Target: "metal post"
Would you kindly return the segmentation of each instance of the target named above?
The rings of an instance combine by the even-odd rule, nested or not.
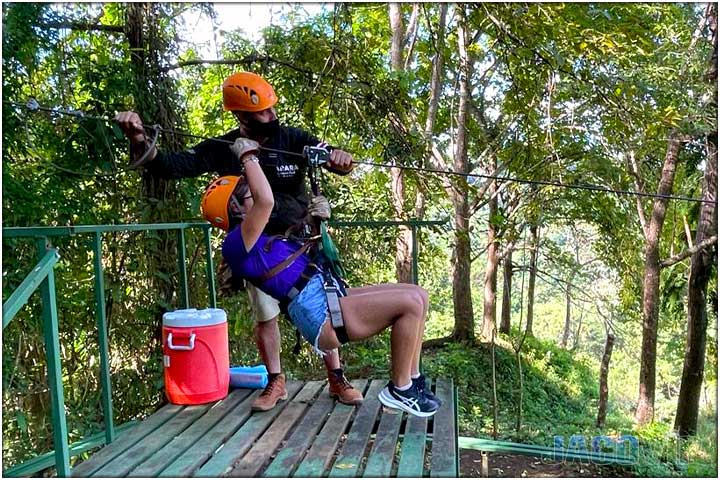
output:
[[[41,284],[40,288],[42,300],[43,331],[46,349],[49,388],[53,425],[53,438],[55,453],[55,463],[57,471],[59,477],[69,477],[71,472],[66,419],[64,401],[59,341],[58,318],[56,304],[56,294],[54,276],[54,270],[51,270]],[[36,242],[40,259],[44,256],[49,246],[49,242],[46,237],[42,237]]]
[[[109,444],[115,439],[115,432],[113,420],[113,413],[111,381],[109,362],[109,353],[108,330],[106,315],[104,277],[102,262],[102,244],[101,246],[102,237],[100,231],[94,233],[93,246],[95,283],[94,281],[96,313],[98,331],[101,375],[102,395],[106,443]]]
[[[459,436],[459,431],[458,396],[458,387],[453,381],[453,394],[454,410],[455,436],[456,440],[455,447],[456,471],[456,476],[459,477],[460,475],[460,459]]]
[[[186,260],[186,252],[184,230],[183,228],[178,228],[178,247],[179,257],[178,262],[180,277],[180,282],[183,308],[189,308],[189,297]]]
[[[204,229],[204,236],[206,251],[206,259],[207,277],[209,296],[210,305],[213,309],[217,307],[216,291],[215,287],[213,259],[210,232],[210,227]]]

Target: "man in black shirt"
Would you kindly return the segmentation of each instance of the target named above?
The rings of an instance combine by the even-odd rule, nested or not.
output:
[[[302,130],[280,124],[274,108],[277,98],[270,84],[258,75],[248,72],[238,72],[227,78],[223,85],[223,103],[225,111],[231,111],[239,123],[240,127],[228,133],[216,139],[206,140],[184,152],[160,152],[155,148],[147,153],[147,139],[140,117],[135,112],[121,112],[116,117],[117,122],[131,142],[131,150],[135,157],[147,154],[144,168],[159,178],[177,179],[197,176],[211,171],[221,175],[240,175],[242,168],[229,146],[239,137],[254,139],[264,148],[257,156],[272,188],[276,202],[265,232],[271,235],[284,233],[291,227],[303,222],[308,213],[324,218],[329,217],[329,205],[324,197],[319,196],[310,201],[306,193],[305,180],[308,166],[307,159],[299,155],[289,155],[269,150],[280,150],[301,154],[305,146],[318,146],[321,142],[317,138]],[[248,291],[255,319],[255,337],[260,355],[268,370],[270,379],[266,388],[252,405],[253,410],[264,411],[272,409],[278,401],[286,399],[285,378],[280,365],[280,334],[278,324],[279,307],[278,302],[248,283]],[[344,375],[337,350],[324,357],[328,373],[330,395],[347,404],[360,404],[363,399],[362,393],[352,387]],[[331,149],[329,161],[325,166],[329,171],[342,175],[348,174],[352,169],[352,156],[346,151]]]

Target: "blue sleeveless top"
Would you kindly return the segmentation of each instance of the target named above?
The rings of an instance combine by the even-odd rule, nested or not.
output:
[[[248,253],[245,248],[240,227],[238,226],[227,234],[222,246],[222,253],[234,276],[245,278],[265,293],[279,300],[283,300],[294,285],[299,279],[305,268],[311,262],[309,257],[305,252],[292,263],[273,277],[263,282],[258,280],[263,274],[282,262],[302,246],[300,242],[284,239],[277,239],[272,242],[270,250],[266,251],[265,247],[270,237],[263,232]]]

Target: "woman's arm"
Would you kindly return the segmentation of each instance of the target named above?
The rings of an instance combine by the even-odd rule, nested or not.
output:
[[[231,149],[235,152],[244,164],[246,180],[253,200],[252,204],[240,226],[245,248],[248,252],[256,243],[267,224],[274,205],[273,194],[271,188],[255,154],[258,149],[258,144],[251,140],[241,138],[236,140]],[[237,200],[245,203],[244,199]]]

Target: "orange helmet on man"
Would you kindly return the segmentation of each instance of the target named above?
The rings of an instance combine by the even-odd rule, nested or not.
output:
[[[258,112],[274,106],[277,102],[277,97],[271,85],[264,79],[258,75],[250,72],[238,72],[229,76],[223,83],[223,106],[225,111],[235,111]]]

